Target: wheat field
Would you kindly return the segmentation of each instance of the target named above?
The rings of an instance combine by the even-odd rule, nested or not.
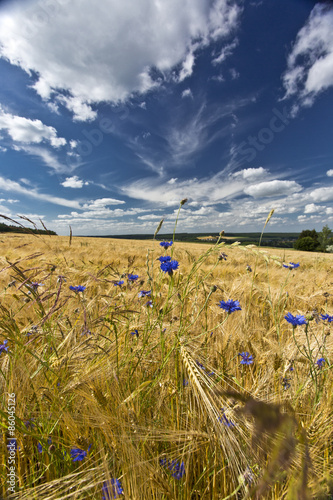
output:
[[[165,249],[156,240],[142,241],[18,234],[1,234],[0,303],[1,465],[2,497],[23,500],[88,499],[235,499],[252,498],[273,499],[333,499],[333,378],[332,373],[333,255],[238,246],[218,243],[214,245],[177,243]],[[179,264],[167,272],[161,270],[165,254]],[[284,318],[289,313],[303,318],[305,323],[294,326]],[[12,456],[16,475],[10,484],[9,463]],[[8,417],[15,412],[15,431]],[[290,262],[301,264],[296,268],[282,267]],[[225,304],[232,300],[235,307],[228,310]]]

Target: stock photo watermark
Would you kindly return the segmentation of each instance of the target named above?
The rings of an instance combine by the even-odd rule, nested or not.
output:
[[[77,143],[74,149],[74,156],[73,154],[73,150],[67,152],[66,164],[71,167],[81,164],[81,159],[90,156],[95,148],[100,146],[103,143],[105,134],[112,134],[115,129],[115,125],[111,118],[102,117],[98,122],[98,126],[88,130],[85,128],[81,130],[81,133],[84,138],[76,141]],[[122,113],[119,119],[123,120],[127,118],[129,114],[129,110],[127,106],[121,106],[113,110],[113,113],[119,114]]]
[[[246,162],[252,162],[256,157],[258,152],[263,151],[267,145],[271,143],[274,139],[275,135],[282,132],[290,122],[289,114],[285,106],[282,111],[282,112],[274,107],[272,111],[273,115],[269,121],[268,127],[262,127],[256,135],[249,135],[248,138],[240,143],[235,150],[235,155],[242,156]]]
[[[34,5],[31,5],[26,11],[26,17],[27,21],[22,27],[21,33],[24,37],[29,38],[34,37],[43,26],[47,25],[51,22],[52,18],[58,14],[63,7],[68,5],[72,0],[41,0]]]
[[[15,493],[16,483],[16,457],[17,443],[15,431],[16,427],[15,423],[16,423],[15,417],[16,409],[16,397],[15,393],[10,393],[12,394],[8,394],[8,428],[7,447],[8,451],[7,466],[7,489],[9,493]]]

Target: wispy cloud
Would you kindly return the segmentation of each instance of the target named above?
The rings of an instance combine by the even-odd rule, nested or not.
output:
[[[225,45],[220,52],[218,56],[215,56],[212,62],[215,66],[216,65],[223,63],[227,58],[231,56],[234,50],[237,46],[239,42],[237,38],[232,43]]]
[[[15,193],[20,194],[27,197],[46,202],[66,207],[75,208],[80,208],[80,203],[74,200],[69,200],[59,197],[39,192],[36,188],[29,187],[29,189],[23,186],[19,183],[3,177],[0,177],[0,188],[2,191]]]
[[[66,174],[70,173],[75,169],[77,165],[73,166],[60,161],[54,153],[45,147],[32,145],[14,145],[13,149],[17,151],[22,151],[32,156],[39,158],[49,167],[57,174]]]
[[[206,202],[213,204],[220,203],[224,201],[244,194],[244,190],[252,179],[257,179],[267,176],[267,171],[261,167],[258,169],[251,169],[251,174],[227,175],[222,171],[214,176],[200,179],[194,178],[183,180],[178,180],[174,178],[169,179],[151,178],[144,179],[130,183],[122,187],[122,191],[127,195],[133,198],[149,201],[166,206],[178,205],[180,200],[186,197],[193,201],[201,203]]]

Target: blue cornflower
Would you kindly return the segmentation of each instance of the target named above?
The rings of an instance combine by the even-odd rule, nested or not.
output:
[[[147,296],[151,296],[151,291],[149,290],[150,291],[145,291],[143,290],[139,292],[138,297],[141,298]]]
[[[31,428],[32,430],[35,426],[35,425],[33,421],[33,418],[29,419],[31,420],[24,421],[24,423],[27,429]]]
[[[331,316],[327,314],[323,315],[322,313],[321,316],[322,321],[324,321],[333,322],[333,315]]]
[[[173,271],[177,269],[179,265],[178,261],[174,260],[168,260],[170,261],[165,261],[161,263],[160,268],[163,272],[171,274],[173,273]]]
[[[8,352],[8,346],[6,345],[8,342],[7,338],[6,341],[5,339],[2,345],[0,345],[0,355],[3,352]]]
[[[92,332],[88,329],[84,329],[81,334],[81,336],[84,335],[92,335]]]
[[[287,320],[287,322],[291,324],[295,327],[299,325],[307,324],[307,322],[304,316],[300,315],[293,316],[291,313],[287,313],[287,315],[283,317]]]
[[[171,257],[169,256],[162,256],[157,259],[158,260],[161,262],[159,263],[163,263],[171,261]]]
[[[124,284],[124,280],[120,280],[122,281],[115,282],[114,285],[115,286],[120,286]]]
[[[184,476],[185,472],[185,466],[184,462],[179,462],[175,460],[170,461],[164,458],[165,459],[160,459],[160,465],[164,467],[168,468],[174,478],[178,480],[182,478]]]
[[[284,269],[285,268],[294,269],[299,267],[301,265],[298,263],[289,262],[288,266],[287,264],[283,264]]]
[[[111,480],[103,482],[102,491],[103,495],[102,500],[109,500],[118,498],[120,495],[124,493],[120,482],[118,479],[111,479]]]
[[[185,472],[185,466],[184,462],[181,462],[181,463],[174,460],[173,460],[169,466],[170,467],[168,467],[173,477],[178,480],[182,478],[184,476]]]
[[[227,418],[225,414],[225,410],[222,408],[221,407],[222,414],[218,419],[219,421],[228,427],[234,427],[234,424]]]
[[[132,332],[131,333],[132,336],[136,336],[139,337],[139,334],[137,329],[136,329]]]
[[[326,362],[327,361],[323,358],[319,358],[316,362],[317,365],[319,369],[323,368],[323,367]]]
[[[205,368],[203,364],[197,360],[196,359],[196,364],[202,369],[205,371]]]
[[[70,450],[70,454],[73,461],[81,461],[86,457],[88,452],[90,451],[91,445],[90,445],[87,451],[77,448],[73,448]]]
[[[249,365],[253,363],[253,355],[250,355],[248,351],[240,353],[237,355],[241,356],[242,360],[241,358],[240,364],[247,365]]]
[[[128,280],[133,282],[133,281],[137,280],[139,276],[138,275],[128,274],[127,279],[128,277]]]
[[[43,449],[41,444],[39,443],[38,442],[37,446],[39,453],[42,453]],[[51,438],[49,436],[47,443],[48,444],[50,445],[52,442]]]
[[[240,304],[237,300],[235,301],[231,299],[227,300],[229,301],[220,301],[219,306],[221,308],[227,311],[229,314],[238,310],[241,310]]]
[[[87,288],[84,286],[79,285],[77,286],[69,286],[70,290],[74,291],[75,292],[85,292],[83,291]]]
[[[147,307],[148,307],[152,308],[153,306],[153,302],[154,301],[150,300],[144,305]]]
[[[33,283],[28,284],[28,287],[32,288],[33,290],[37,290],[39,286],[45,286],[44,284],[36,282],[31,282]]]
[[[164,241],[165,242],[160,242],[160,246],[161,246],[166,249],[167,249],[167,248],[172,246],[173,242],[171,240],[170,242]]]

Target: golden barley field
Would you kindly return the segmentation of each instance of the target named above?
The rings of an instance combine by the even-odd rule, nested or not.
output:
[[[201,499],[333,499],[333,322],[333,255],[222,244],[198,244],[176,243],[165,249],[156,241],[125,240],[17,234],[1,234],[0,239],[0,303],[1,465],[2,497],[22,500],[99,499],[124,498],[128,500]],[[283,267],[291,262],[300,264],[295,268]]]

